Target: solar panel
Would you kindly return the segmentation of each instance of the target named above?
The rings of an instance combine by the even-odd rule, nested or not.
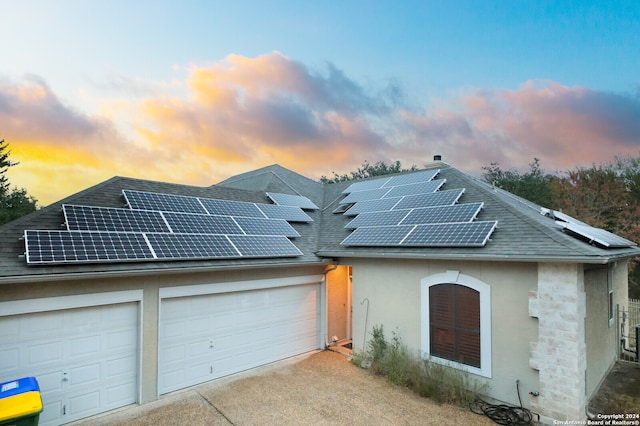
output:
[[[384,187],[389,187],[430,181],[436,177],[439,174],[440,170],[431,170],[401,175],[393,177],[382,186]]]
[[[152,211],[83,206],[69,205],[63,205],[63,211],[67,228],[69,230],[96,231],[137,232],[170,232],[160,213]]]
[[[300,235],[287,221],[280,219],[245,218],[240,217],[234,219],[237,223],[247,235],[274,235],[290,237],[300,237]]]
[[[481,247],[485,245],[493,232],[497,225],[497,221],[487,221],[483,222],[453,223],[418,225],[415,228],[401,243],[402,246],[426,247]]]
[[[552,211],[552,214],[555,219],[558,220],[562,221],[576,224],[586,226],[591,226],[574,218],[568,215],[558,211]]]
[[[181,259],[214,258],[237,258],[242,256],[234,247],[224,235],[194,234],[145,234],[157,258],[162,260]]]
[[[451,205],[457,202],[464,192],[464,189],[455,189],[453,190],[448,190],[431,193],[408,196],[402,198],[393,208],[395,210],[415,208],[445,205]]]
[[[404,185],[391,188],[384,196],[384,198],[389,198],[401,196],[406,196],[418,194],[431,193],[437,191],[446,182],[445,178],[440,180]]]
[[[468,204],[460,204],[449,206],[443,206],[414,209],[408,214],[398,224],[406,225],[417,224],[442,223],[463,222],[470,222],[478,215],[483,206],[483,203],[470,203]],[[401,210],[399,212],[405,212]]]
[[[345,216],[353,216],[357,215],[361,213],[379,211],[390,210],[396,206],[399,201],[401,201],[401,198],[387,198],[375,200],[363,201],[355,203],[352,207],[345,212],[344,213]]]
[[[241,234],[244,232],[230,216],[210,215],[188,214],[180,213],[164,212],[162,213],[173,233],[191,233],[214,234]]]
[[[317,210],[319,209],[311,200],[304,196],[276,193],[266,192],[267,196],[276,204],[279,205],[299,207],[300,208],[310,210]]]
[[[623,247],[632,247],[637,245],[637,244],[605,230],[580,223],[570,223],[562,221],[556,221],[556,223],[565,229],[587,240],[608,248]]]
[[[348,194],[353,192],[367,190],[371,189],[380,188],[386,184],[391,178],[387,177],[383,178],[362,181],[353,183],[342,192],[344,194]]]
[[[359,227],[340,243],[347,246],[397,246],[404,240],[408,233],[416,227],[411,225],[401,226],[396,225],[392,226]]]
[[[267,204],[254,204],[267,218],[274,219],[283,219],[290,222],[313,222],[313,219],[298,207]]]
[[[353,192],[348,195],[342,200],[341,199],[340,204],[352,204],[360,201],[373,200],[383,198],[390,190],[390,188],[379,188],[375,189],[365,190]]]
[[[201,198],[200,200],[209,214],[216,215],[223,215],[245,217],[257,217],[264,218],[265,216],[256,206],[254,203],[205,198]]]
[[[303,255],[300,251],[290,240],[282,236],[244,236],[235,235],[227,237],[242,255],[244,257],[289,257]]]
[[[397,225],[412,211],[410,210],[386,210],[388,211],[369,212],[360,214],[345,226],[346,229],[354,229],[363,226],[374,226]]]
[[[28,264],[71,263],[128,261],[153,259],[153,254],[141,233],[94,232],[80,231],[65,231],[25,230],[26,260]]]
[[[207,212],[199,201],[197,197],[180,196],[176,195],[153,193],[127,190],[123,190],[123,194],[130,208],[135,209],[177,212],[207,214]]]

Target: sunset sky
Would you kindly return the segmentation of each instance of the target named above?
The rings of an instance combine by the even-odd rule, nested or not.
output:
[[[505,169],[526,170],[535,156],[548,172],[609,161],[616,156],[640,156],[640,3],[636,1],[343,1],[286,1],[0,0],[0,137],[10,144],[11,158],[21,163],[7,172],[12,186],[23,187],[44,206],[116,175],[207,186],[235,174],[276,163],[313,178],[356,169],[363,161],[401,161],[404,166],[421,166],[436,154],[457,168],[478,176],[482,166],[496,161]]]

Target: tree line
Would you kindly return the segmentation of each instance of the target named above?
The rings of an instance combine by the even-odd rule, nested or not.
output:
[[[634,242],[640,241],[640,158],[625,157],[616,157],[611,161],[601,164],[593,164],[588,167],[577,167],[568,171],[550,173],[543,171],[537,158],[529,165],[529,171],[522,173],[512,170],[502,170],[497,162],[483,168],[483,180],[495,186],[508,191],[542,206],[562,212],[592,226],[612,232]],[[640,298],[640,263],[638,258],[630,262],[629,285],[629,295],[633,298]]]

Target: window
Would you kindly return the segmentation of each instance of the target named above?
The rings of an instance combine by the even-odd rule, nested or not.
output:
[[[491,377],[491,289],[489,285],[477,279],[456,271],[448,271],[424,278],[421,282],[421,346],[424,356],[429,357],[432,361],[458,368],[486,377]]]
[[[609,327],[612,327],[614,323],[614,301],[613,278],[612,274],[610,267],[607,278],[608,286],[608,323]]]
[[[442,358],[477,367],[481,367],[480,334],[480,293],[470,288],[455,284],[440,284],[429,287],[430,319],[429,323],[430,331],[430,354]]]

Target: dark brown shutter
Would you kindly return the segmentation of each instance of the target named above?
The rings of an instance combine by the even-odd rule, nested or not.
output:
[[[459,362],[480,368],[480,307],[479,292],[464,286],[453,284],[442,284],[429,287],[430,307],[430,353],[435,356]]]
[[[452,287],[448,285],[437,285],[430,287],[430,340],[431,344],[430,353],[435,356],[447,359],[452,359],[455,355],[455,333],[454,310],[454,296]]]

